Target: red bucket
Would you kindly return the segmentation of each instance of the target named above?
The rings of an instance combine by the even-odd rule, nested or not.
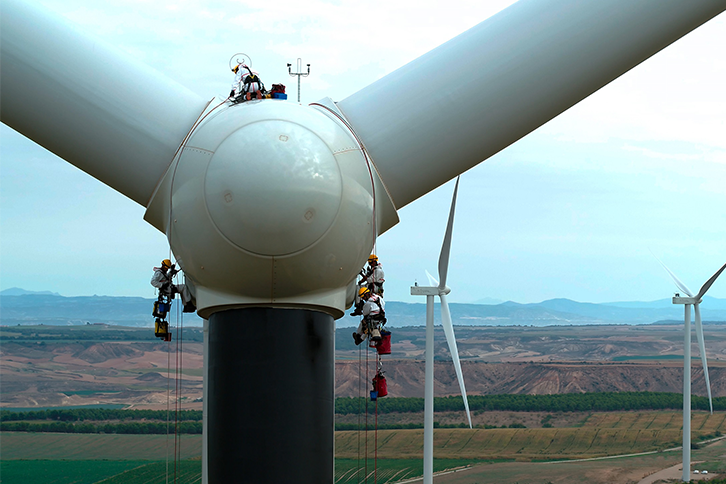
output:
[[[377,397],[384,397],[388,394],[387,389],[387,383],[385,378],[380,371],[379,371],[373,379],[373,387],[375,392],[377,392]]]
[[[385,330],[381,330],[381,339],[376,346],[378,354],[383,355],[391,354],[391,332]]]

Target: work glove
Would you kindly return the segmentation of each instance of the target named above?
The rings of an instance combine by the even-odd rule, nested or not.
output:
[[[234,97],[235,93],[234,89],[233,91],[232,89],[229,95],[230,99],[232,97]]]

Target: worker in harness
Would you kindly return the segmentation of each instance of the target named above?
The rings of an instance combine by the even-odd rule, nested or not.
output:
[[[186,284],[173,284],[172,277],[179,272],[169,259],[164,259],[161,264],[161,267],[154,267],[154,273],[151,280],[151,285],[159,290],[159,298],[165,297],[170,300],[174,299],[175,294],[180,294],[184,306],[183,312],[188,313],[196,311],[196,307],[193,302],[191,294]]]
[[[264,86],[257,73],[252,71],[246,64],[237,64],[232,70],[235,75],[234,81],[232,85],[232,89],[229,96],[235,101],[241,96],[244,95],[244,99],[248,101],[252,99],[252,94],[254,93],[257,99],[262,99],[262,94],[264,90]]]
[[[384,272],[382,268],[382,264],[378,263],[378,258],[375,254],[371,254],[368,259],[366,267],[359,274],[361,278],[357,284],[358,291],[356,292],[355,309],[351,315],[352,316],[358,316],[362,314],[362,310],[363,302],[359,296],[360,289],[364,287],[368,288],[373,293],[382,296],[383,294]]]
[[[384,272],[381,265],[378,260],[378,258],[375,254],[371,254],[368,259],[368,264],[365,275],[365,279],[368,289],[370,290],[375,294],[382,296],[383,294]]]
[[[363,317],[357,329],[352,335],[356,345],[360,345],[367,337],[373,342],[377,342],[381,340],[381,327],[386,324],[385,311],[385,303],[382,297],[370,291],[366,286],[359,290],[361,299],[364,301],[361,310]]]

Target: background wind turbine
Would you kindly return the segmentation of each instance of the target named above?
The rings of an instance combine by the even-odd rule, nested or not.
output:
[[[433,477],[433,432],[434,360],[434,296],[439,295],[441,302],[442,324],[450,351],[461,392],[468,421],[469,427],[472,426],[466,391],[460,364],[458,351],[451,317],[446,296],[451,290],[446,284],[457,195],[460,177],[457,177],[446,230],[439,259],[438,267],[440,282],[438,282],[426,271],[431,286],[411,286],[411,295],[425,295],[427,299],[425,366],[425,402],[424,425],[424,484],[431,484]]]
[[[673,304],[684,304],[684,373],[683,396],[683,470],[682,481],[690,482],[691,432],[691,329],[690,325],[691,319],[691,306],[694,306],[697,339],[703,367],[710,409],[713,414],[712,399],[703,332],[699,306],[702,298],[720,275],[726,268],[726,263],[709,279],[704,284],[695,297],[690,290],[659,258],[658,260],[671,277],[677,287],[689,297],[683,297],[678,294],[672,299]]]

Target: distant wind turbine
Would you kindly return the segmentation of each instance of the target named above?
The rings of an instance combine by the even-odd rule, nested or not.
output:
[[[411,295],[425,295],[427,299],[425,377],[424,445],[424,484],[432,484],[433,480],[433,415],[434,375],[434,296],[439,295],[441,302],[442,324],[449,347],[461,392],[470,428],[472,427],[470,414],[454,331],[446,296],[451,290],[446,284],[448,269],[454,218],[456,201],[460,176],[457,179],[451,205],[449,217],[440,255],[438,268],[440,281],[439,283],[427,272],[431,286],[412,286]]]
[[[689,297],[682,297],[677,293],[672,300],[673,304],[683,304],[685,313],[684,320],[684,375],[683,398],[683,471],[682,480],[690,483],[691,433],[691,330],[690,326],[691,318],[691,304],[694,308],[696,331],[704,372],[711,414],[713,413],[712,398],[702,326],[699,306],[702,301],[701,299],[716,280],[726,268],[726,263],[709,279],[705,282],[695,297],[690,290],[663,262],[658,259],[662,266],[668,273],[681,292],[685,293]]]

